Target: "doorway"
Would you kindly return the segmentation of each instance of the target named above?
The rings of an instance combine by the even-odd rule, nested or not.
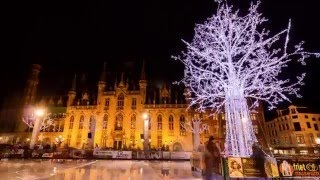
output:
[[[115,139],[113,146],[114,149],[122,149],[122,141],[116,141]]]

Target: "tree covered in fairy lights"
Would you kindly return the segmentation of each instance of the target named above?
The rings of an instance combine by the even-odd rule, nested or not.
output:
[[[201,135],[204,131],[208,131],[209,133],[209,126],[205,123],[203,123],[201,119],[197,118],[195,118],[185,123],[181,123],[180,126],[184,128],[186,130],[192,133],[194,137],[193,139],[194,149],[195,150],[197,150],[199,148],[200,142],[200,133]]]
[[[303,42],[298,44],[289,50],[288,46],[291,23],[290,19],[287,28],[273,35],[267,30],[263,26],[267,19],[262,16],[258,9],[260,2],[252,3],[246,15],[240,15],[239,11],[224,1],[219,3],[216,13],[202,24],[197,24],[195,28],[195,34],[192,42],[182,41],[186,44],[187,48],[181,55],[173,58],[181,61],[185,66],[184,78],[179,83],[184,83],[188,90],[188,95],[190,102],[190,106],[196,105],[200,111],[210,108],[218,112],[222,110],[226,113],[226,136],[225,151],[228,156],[241,156],[246,157],[252,154],[252,144],[257,141],[253,129],[252,123],[250,119],[250,110],[258,106],[258,101],[264,101],[268,103],[270,109],[274,109],[278,103],[285,101],[290,101],[287,95],[293,95],[297,97],[302,97],[299,93],[300,86],[303,85],[304,73],[296,77],[295,81],[280,78],[279,76],[282,70],[287,66],[289,62],[296,60],[305,66],[305,59],[311,56],[319,57],[320,53],[313,53],[305,52],[302,46]],[[248,105],[248,99],[254,101]]]

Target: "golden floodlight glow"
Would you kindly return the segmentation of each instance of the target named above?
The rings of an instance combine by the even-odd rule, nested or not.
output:
[[[147,113],[143,113],[142,116],[144,120],[148,119],[148,114]]]
[[[43,116],[45,112],[44,109],[36,109],[35,111],[35,115],[39,117]]]

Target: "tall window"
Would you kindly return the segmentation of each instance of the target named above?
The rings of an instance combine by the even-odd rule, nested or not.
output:
[[[204,131],[205,136],[206,135],[209,135],[209,128],[206,128]]]
[[[103,118],[103,123],[102,127],[103,129],[107,129],[108,123],[108,116],[106,113]]]
[[[294,122],[293,125],[294,123],[294,127],[295,131],[301,131],[301,127],[299,122]]]
[[[219,126],[218,125],[214,125],[213,128],[213,132],[214,136],[218,136],[219,132]]]
[[[119,113],[116,117],[115,126],[115,130],[122,130],[123,124],[123,116],[120,114]]]
[[[69,129],[73,129],[74,120],[74,116],[71,116],[70,119]]]
[[[109,108],[110,102],[110,98],[106,98],[105,105],[105,109],[108,110]]]
[[[90,131],[92,127],[93,119],[94,121],[94,116],[91,116],[89,120],[88,128],[89,130]]]
[[[310,133],[309,136],[309,140],[310,144],[313,144],[314,142],[314,137],[312,133]]]
[[[162,137],[163,136],[159,135],[157,137],[157,147],[160,148],[162,147]]]
[[[306,122],[308,128],[311,128],[311,126],[310,122]]]
[[[162,116],[160,115],[158,115],[157,122],[157,130],[160,131],[162,130]]]
[[[257,125],[253,125],[253,129],[256,135],[257,134],[259,133],[259,129]]]
[[[169,135],[172,136],[174,135],[174,119],[172,115],[170,115],[169,118]]]
[[[121,93],[118,97],[117,109],[123,110],[124,104],[124,95],[122,94]]]
[[[251,115],[250,113],[251,120],[256,120],[256,114],[252,113]]]
[[[84,125],[84,117],[85,116],[81,115],[79,123],[79,129],[83,129]]]
[[[130,125],[131,129],[135,129],[136,127],[136,116],[134,113],[131,118],[131,124]]]
[[[105,131],[103,131],[101,135],[101,145],[102,147],[106,147],[107,145],[107,137],[108,139],[107,132]]]
[[[67,145],[70,146],[71,138],[71,134],[68,134],[67,137]]]
[[[82,137],[81,133],[78,133],[77,138],[76,144],[78,147],[81,143],[81,139]]]
[[[170,115],[169,118],[169,130],[174,130],[174,120],[172,115]]]
[[[186,130],[184,126],[185,124],[185,118],[182,114],[180,117],[180,136],[185,136],[186,134]]]
[[[136,145],[135,136],[134,132],[131,132],[130,137],[130,143],[131,147],[134,147]]]
[[[132,109],[136,109],[136,98],[132,98]]]
[[[304,144],[305,143],[304,136],[302,135],[297,135],[296,138],[298,144]]]

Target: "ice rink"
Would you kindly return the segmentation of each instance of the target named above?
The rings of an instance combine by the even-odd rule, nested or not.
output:
[[[76,160],[3,160],[0,163],[0,180],[16,180],[20,179],[27,180],[43,179],[52,180],[79,180],[83,179],[88,180],[140,180],[173,179],[202,179],[199,173],[192,173],[189,161],[174,162],[172,161],[142,161],[120,160]]]

